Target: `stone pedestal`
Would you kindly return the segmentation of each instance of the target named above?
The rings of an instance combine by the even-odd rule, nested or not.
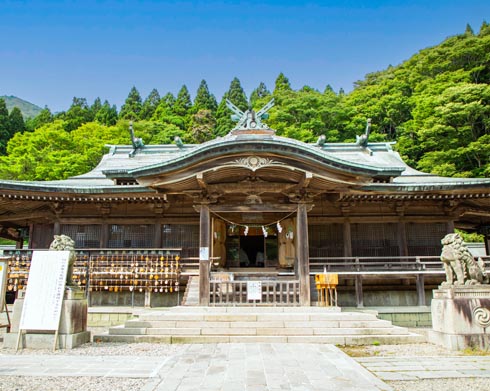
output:
[[[470,347],[474,347],[484,349],[488,349],[490,345],[490,285],[474,285],[472,286],[454,286],[434,290],[434,297],[431,304],[432,322],[432,326],[433,330],[429,332],[429,338],[430,342],[443,346],[451,350],[458,350]]]
[[[88,307],[87,300],[84,296],[83,292],[77,288],[66,288],[64,295],[62,306],[57,348],[66,349],[70,349],[85,343],[90,342],[90,333],[87,329]],[[49,331],[33,331],[27,330],[23,335],[23,339],[20,346],[26,348],[37,349],[52,348],[54,344],[54,332]],[[4,335],[4,341],[3,346],[6,348],[16,348],[19,327],[24,301],[23,295],[19,295],[19,297],[14,304],[11,328],[11,332]]]

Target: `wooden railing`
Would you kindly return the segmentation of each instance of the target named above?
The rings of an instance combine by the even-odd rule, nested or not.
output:
[[[403,256],[401,257],[334,257],[324,258],[314,257],[310,258],[310,275],[322,273],[334,273],[344,277],[354,279],[355,285],[356,302],[358,307],[363,307],[363,280],[372,276],[385,279],[402,277],[414,278],[417,292],[417,304],[421,306],[426,306],[425,287],[425,277],[430,275],[435,276],[439,276],[442,280],[445,275],[444,268],[439,256]],[[490,272],[490,256],[476,257],[484,260],[487,272]]]
[[[260,305],[269,306],[299,306],[299,280],[278,280],[274,281],[270,280],[254,281],[216,281],[212,280],[210,283],[210,305],[215,306],[262,306]],[[253,286],[254,290],[259,290],[252,293],[248,290]],[[252,295],[254,299],[249,299]]]
[[[310,274],[327,273],[336,273],[340,275],[362,275],[377,274],[381,275],[398,274],[408,274],[419,275],[430,274],[441,275],[445,274],[443,266],[439,256],[401,256],[397,257],[310,257]],[[482,256],[487,269],[490,267],[490,256]]]

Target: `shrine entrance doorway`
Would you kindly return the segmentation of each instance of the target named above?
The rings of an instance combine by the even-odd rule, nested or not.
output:
[[[295,256],[294,241],[294,219],[288,219],[279,224],[280,233],[277,224],[262,225],[258,224],[232,224],[218,218],[212,218],[212,254],[214,266],[225,269],[236,269],[241,268],[250,269],[293,268]]]

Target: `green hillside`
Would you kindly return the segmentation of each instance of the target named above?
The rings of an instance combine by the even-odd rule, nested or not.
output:
[[[43,109],[36,105],[14,96],[0,96],[2,98],[5,100],[7,108],[9,112],[15,107],[18,107],[21,111],[25,119],[29,118],[33,118],[37,116],[41,111]]]
[[[43,109],[37,117],[25,122],[26,132],[15,130],[6,135],[0,155],[0,177],[8,179],[38,180],[59,179],[86,172],[97,164],[105,150],[104,144],[129,144],[129,121],[133,121],[135,134],[147,144],[171,143],[176,135],[185,143],[199,143],[225,135],[235,126],[225,102],[227,98],[243,111],[250,105],[258,110],[273,97],[275,104],[266,123],[280,135],[308,142],[315,142],[320,135],[325,135],[327,142],[355,142],[357,136],[364,133],[368,117],[372,120],[372,131],[368,141],[396,141],[395,147],[408,164],[423,171],[445,176],[464,177],[490,177],[490,25],[484,22],[476,34],[469,25],[463,33],[449,37],[438,45],[423,49],[401,64],[368,74],[363,80],[356,82],[353,92],[335,91],[328,85],[321,90],[309,86],[293,89],[288,78],[281,72],[270,90],[262,83],[247,97],[238,78],[232,80],[228,90],[218,102],[204,79],[192,99],[185,84],[176,95],[170,92],[161,96],[155,87],[145,99],[133,85],[125,102],[118,111],[115,105],[97,98],[91,105],[85,98],[74,97],[69,110],[52,114],[48,108]]]

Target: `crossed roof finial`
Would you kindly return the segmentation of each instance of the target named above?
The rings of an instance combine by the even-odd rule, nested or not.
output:
[[[251,107],[244,112],[236,106],[228,99],[226,99],[226,104],[229,109],[234,113],[231,117],[231,119],[238,122],[233,130],[251,130],[270,129],[268,125],[261,121],[269,118],[268,110],[274,106],[274,97],[268,103],[257,112],[254,111]]]

